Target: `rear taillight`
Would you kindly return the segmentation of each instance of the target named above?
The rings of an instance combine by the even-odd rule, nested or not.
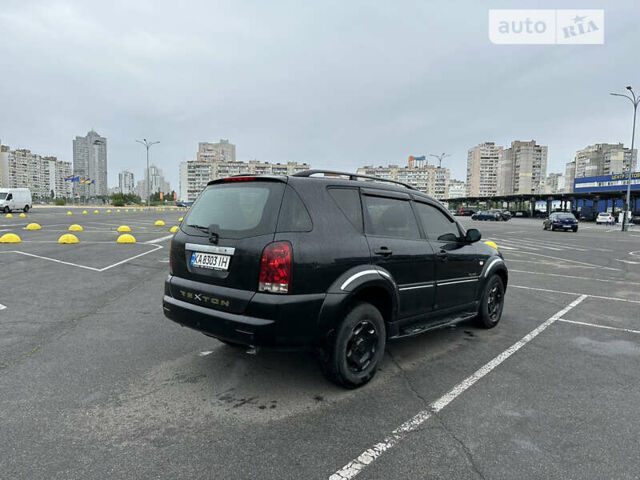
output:
[[[261,292],[278,293],[283,294],[288,293],[291,284],[292,268],[292,258],[291,245],[287,242],[274,242],[265,247],[261,260],[258,290]]]

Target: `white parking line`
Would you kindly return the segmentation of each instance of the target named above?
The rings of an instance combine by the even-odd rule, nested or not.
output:
[[[489,373],[560,318],[583,301],[588,295],[580,295],[578,298],[552,316],[517,342],[484,365],[470,376],[465,379],[444,395],[434,402],[426,409],[420,412],[395,430],[381,442],[377,443],[330,476],[330,480],[346,480],[354,478],[365,468],[371,464],[386,451],[392,448],[402,440],[411,432],[415,430],[431,417],[439,412],[478,381]]]
[[[172,234],[165,236],[151,240],[142,243],[149,244],[153,244],[158,243],[165,240],[172,238],[174,235],[175,234]]]
[[[590,298],[605,299],[605,300],[618,301],[630,303],[640,304],[640,300],[626,299],[617,297],[599,296],[601,295],[584,294],[576,292],[572,292],[556,290],[534,287],[525,286],[517,285],[513,285],[509,284],[509,288],[524,289],[528,290],[545,292],[552,293],[562,294],[575,296],[580,295],[585,295]]]
[[[635,330],[609,326],[601,325],[586,322],[576,321],[562,318],[557,321],[573,324],[593,327],[612,330],[625,332],[629,333],[640,334],[640,330]]]
[[[509,272],[514,272],[535,275],[553,276],[558,277],[569,278],[581,280],[594,281],[612,283],[621,283],[627,285],[633,285],[640,286],[640,283],[636,282],[632,282],[623,280],[607,279],[592,278],[590,277],[578,276],[559,274],[540,272],[526,271],[513,269],[509,269]]]
[[[6,309],[7,307],[5,305],[1,304],[0,305],[0,311]]]
[[[529,252],[524,252],[528,255],[532,255],[557,260],[559,260],[579,265],[584,265],[594,267],[601,269],[610,270],[621,271],[621,269],[610,267],[606,267],[599,265],[573,260],[557,257],[541,254]]]
[[[135,259],[149,254],[163,248],[163,246],[145,242],[144,244],[156,247],[155,248],[128,258],[102,268],[98,268],[74,263],[60,260],[58,259],[47,257],[25,252],[14,250],[15,251],[0,252],[1,253],[14,253],[26,256],[45,260],[53,262],[101,273],[110,269],[128,262]]]

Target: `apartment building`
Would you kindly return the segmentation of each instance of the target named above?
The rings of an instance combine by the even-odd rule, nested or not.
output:
[[[33,196],[37,198],[66,197],[72,197],[72,183],[66,180],[72,175],[72,167],[70,162],[64,162],[52,156],[42,156],[34,153],[27,149],[21,149],[11,150],[10,146],[3,145],[0,148],[0,186],[7,188],[29,188]]]
[[[485,142],[468,150],[467,165],[466,196],[496,196],[498,189],[498,175],[499,165],[503,156],[503,146],[496,146],[494,142]]]
[[[504,150],[502,158],[499,164],[497,195],[536,194],[544,193],[544,188],[546,177],[548,147],[539,145],[533,140],[526,142],[516,140],[512,142],[510,148]]]
[[[625,148],[622,143],[614,144],[600,143],[588,146],[576,152],[575,161],[575,177],[578,178],[613,174],[627,172],[630,161],[632,164],[632,170],[635,171],[637,162],[637,148],[632,153],[630,148]]]
[[[184,201],[194,201],[205,187],[209,181],[230,176],[243,174],[262,175],[290,175],[310,169],[310,165],[306,163],[291,162],[281,163],[260,162],[254,159],[248,162],[238,161],[210,161],[196,160],[196,161],[181,162],[179,172],[179,198]]]
[[[421,191],[435,198],[440,199],[448,198],[449,194],[450,178],[450,170],[446,168],[442,168],[426,164],[421,167],[390,165],[386,167],[365,166],[357,169],[357,173],[363,175],[368,175],[402,182],[408,184]]]
[[[91,183],[74,182],[74,189],[80,196],[88,198],[92,197],[108,195],[107,178],[107,139],[101,136],[96,132],[92,130],[83,137],[77,136],[73,141],[73,174],[83,179],[91,179]]]

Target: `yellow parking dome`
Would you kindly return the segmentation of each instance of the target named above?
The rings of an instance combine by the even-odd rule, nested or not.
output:
[[[165,226],[165,222],[161,220],[159,220],[155,222],[155,226]]]
[[[487,245],[496,249],[498,249],[498,245],[494,242],[490,240],[486,240],[488,241],[483,242]]]
[[[178,226],[172,226],[170,229],[170,233],[174,233],[178,230]]]
[[[118,209],[117,208],[116,213],[120,213],[120,209]]]
[[[80,243],[78,239],[75,235],[71,234],[64,234],[58,239],[58,243],[61,244],[75,244]]]
[[[37,223],[29,223],[26,227],[25,226],[26,230],[40,230],[43,228]]]
[[[136,240],[134,236],[130,234],[123,234],[118,237],[117,242],[118,243],[127,243],[131,244],[132,243],[136,243]]]
[[[6,218],[13,218],[13,215],[10,213],[9,212],[6,216]]]
[[[20,217],[24,218],[25,216],[26,218],[26,214],[24,213],[20,213],[19,216]]]
[[[97,210],[98,209],[94,210],[94,214],[98,214],[100,212]]]
[[[109,209],[107,209],[106,213],[111,213],[111,210]]]
[[[73,212],[69,211],[68,210],[67,215],[72,215],[72,213]]]
[[[77,224],[74,224],[70,226],[68,230],[74,232],[79,232],[83,231],[83,227]]]
[[[183,221],[183,217],[180,217],[178,220],[178,222],[182,222]]]
[[[131,232],[131,230],[129,226],[125,225],[122,225],[117,228],[117,231],[122,233],[123,232]]]
[[[86,215],[87,213],[86,209],[85,211],[84,209],[82,212],[82,215]]]
[[[20,237],[17,235],[12,233],[8,233],[3,235],[0,237],[0,243],[20,243],[21,241]]]
[[[130,211],[127,209],[125,209],[125,213],[128,213]]]

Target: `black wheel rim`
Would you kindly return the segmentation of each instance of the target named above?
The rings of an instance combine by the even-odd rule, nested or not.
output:
[[[357,373],[362,372],[368,368],[373,360],[377,350],[379,337],[375,326],[370,320],[363,320],[356,324],[353,328],[346,346],[346,355],[347,365],[350,371]]]
[[[489,318],[491,322],[498,322],[501,311],[503,302],[503,293],[501,288],[499,284],[495,283],[490,288],[487,298],[487,309]]]

